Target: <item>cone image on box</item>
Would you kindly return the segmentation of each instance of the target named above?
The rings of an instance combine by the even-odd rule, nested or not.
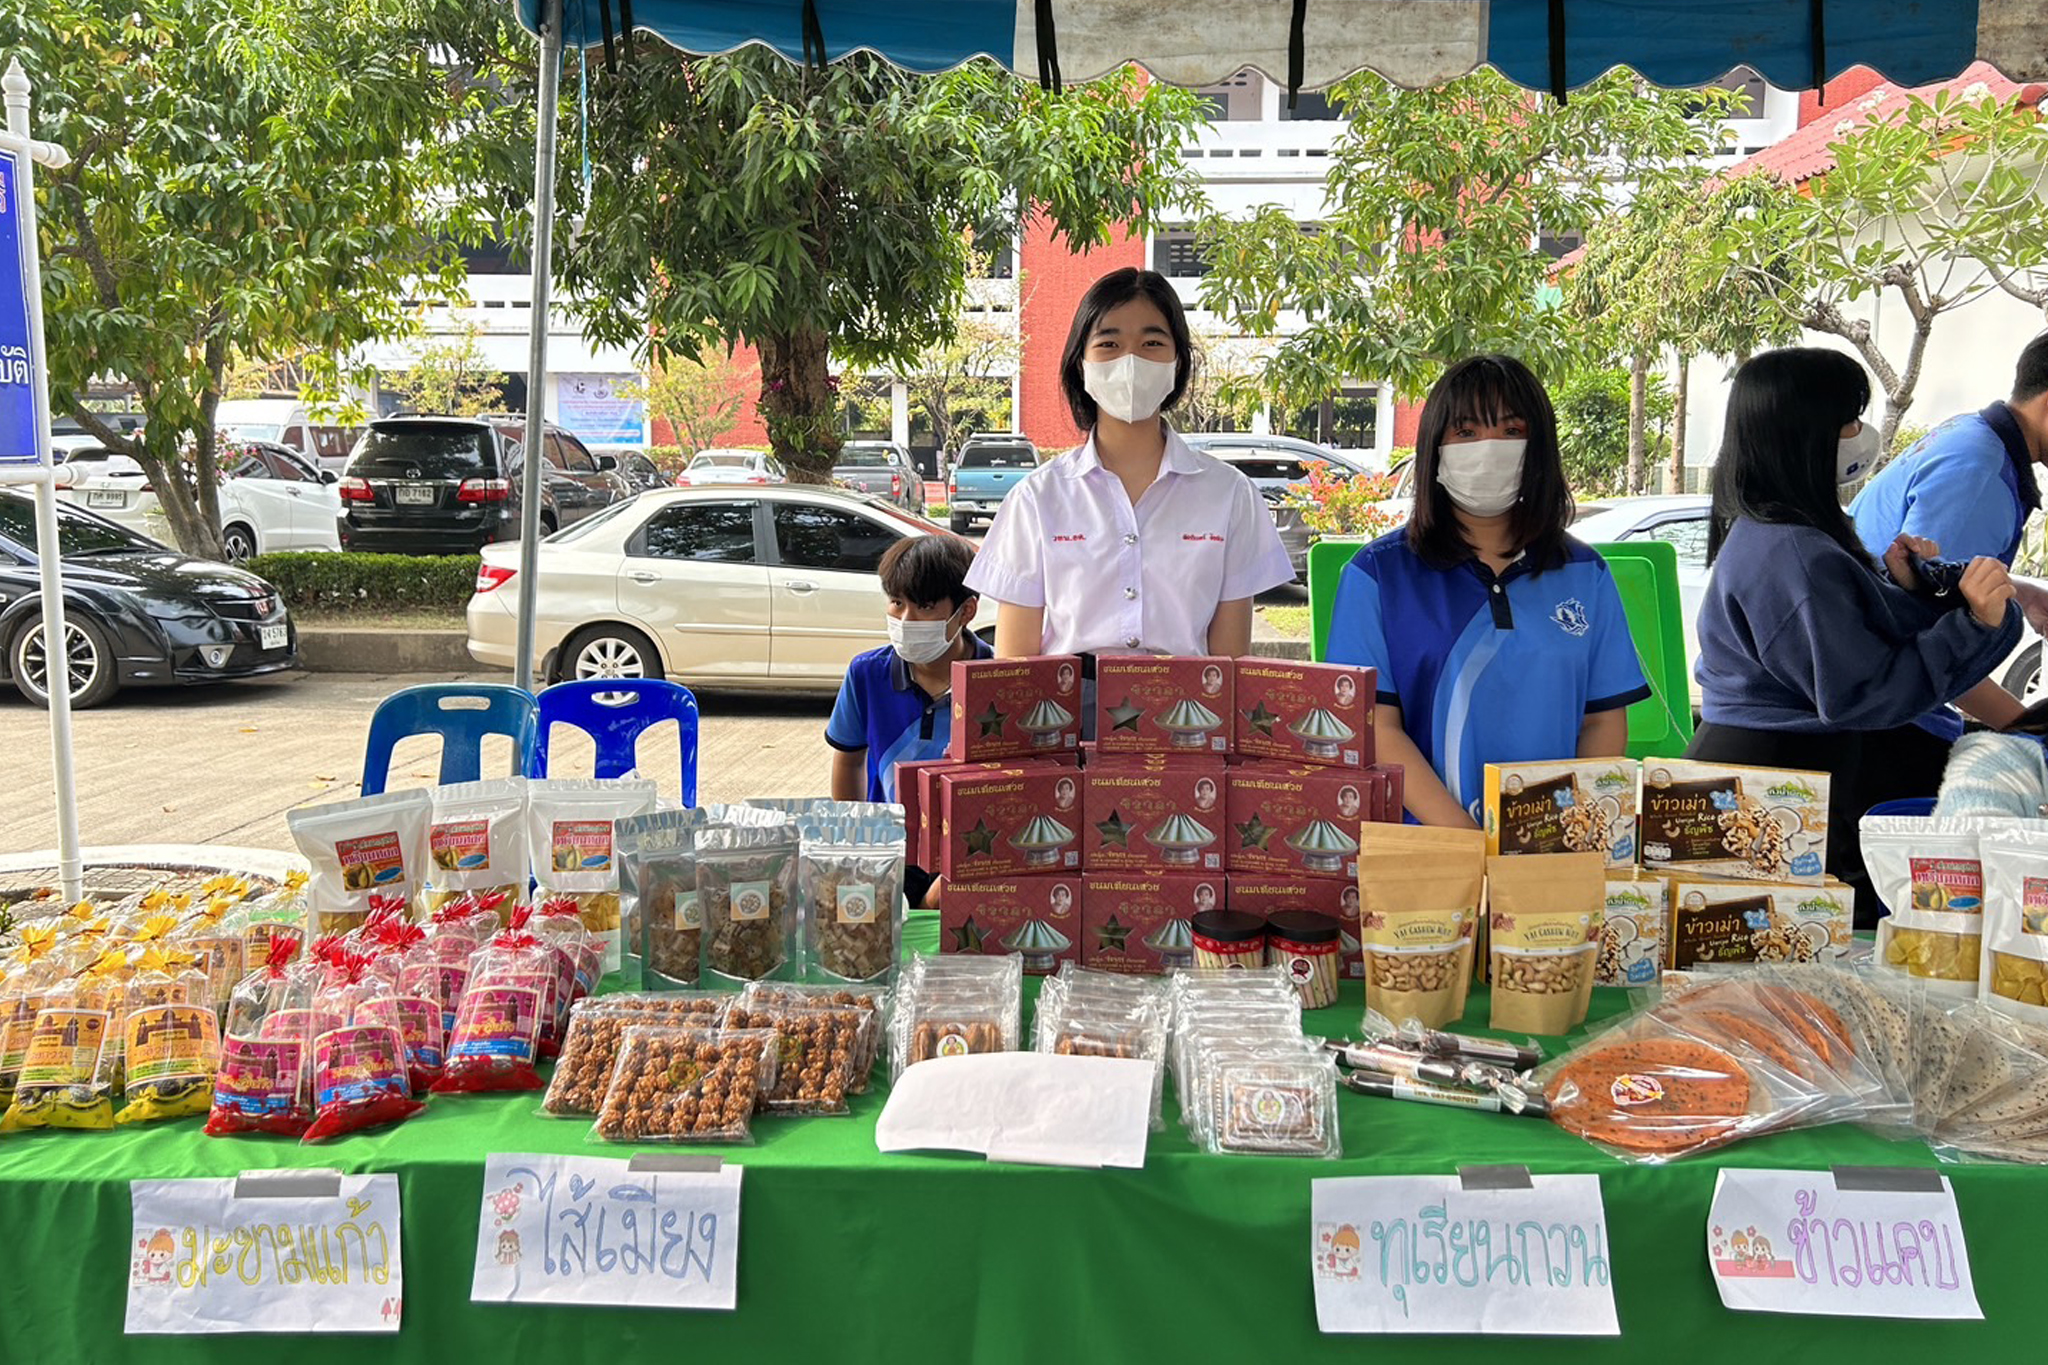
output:
[[[1039,701],[1017,724],[1017,728],[1027,734],[1034,748],[1055,748],[1060,746],[1060,732],[1073,723],[1074,715],[1057,703],[1048,699]]]
[[[1342,870],[1345,860],[1359,850],[1359,843],[1342,829],[1326,820],[1318,819],[1285,840],[1288,847],[1300,855],[1306,870],[1321,872],[1337,872]]]
[[[1157,722],[1160,729],[1168,731],[1172,748],[1201,750],[1207,747],[1210,733],[1222,725],[1222,718],[1199,703],[1191,700],[1182,700],[1173,707]]]
[[[1333,759],[1338,757],[1343,744],[1355,738],[1357,732],[1348,724],[1326,709],[1316,707],[1287,728],[1302,743],[1305,755],[1312,758]]]
[[[1023,968],[1027,973],[1046,974],[1054,970],[1056,956],[1072,946],[1071,939],[1040,919],[1031,919],[1003,939],[1003,947],[1023,957]]]
[[[1199,860],[1202,848],[1215,841],[1216,834],[1187,815],[1175,814],[1145,836],[1160,852],[1162,861],[1169,865],[1194,866]]]
[[[1159,954],[1162,972],[1191,967],[1193,961],[1194,947],[1192,928],[1187,918],[1176,918],[1168,921],[1143,940],[1144,946]]]
[[[1011,844],[1023,854],[1026,864],[1033,867],[1057,866],[1061,848],[1075,839],[1075,833],[1059,822],[1046,816],[1036,816],[1019,834],[1010,839]]]

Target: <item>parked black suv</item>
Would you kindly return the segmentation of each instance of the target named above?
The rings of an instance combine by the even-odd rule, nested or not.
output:
[[[476,552],[483,544],[520,538],[525,426],[516,418],[408,417],[373,420],[356,444],[338,488],[343,508],[337,530],[343,550],[428,554]],[[593,455],[575,436],[551,425],[546,428],[540,520],[544,535],[634,494],[609,455]]]

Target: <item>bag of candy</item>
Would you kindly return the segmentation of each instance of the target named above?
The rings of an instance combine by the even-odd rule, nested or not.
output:
[[[243,977],[231,999],[220,1065],[215,1076],[212,1104],[205,1130],[210,1137],[252,1132],[291,1137],[301,1137],[312,1120],[303,1032],[299,1029],[269,1028],[271,1019],[308,1018],[316,974],[295,961],[300,941],[295,933],[273,928],[263,945],[264,966]]]
[[[124,1033],[124,1106],[113,1116],[117,1125],[144,1123],[208,1114],[220,1057],[219,1021],[210,1003],[202,1001],[193,1003],[140,1005],[129,1010]]]
[[[495,937],[475,957],[450,1038],[444,1075],[432,1085],[433,1092],[454,1094],[542,1089],[543,1083],[536,1068],[544,1020],[551,1017],[564,956],[528,930],[524,911],[514,915],[513,925]]]

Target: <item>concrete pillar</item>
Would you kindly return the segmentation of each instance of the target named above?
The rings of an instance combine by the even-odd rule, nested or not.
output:
[[[1395,409],[1392,386],[1382,382],[1376,389],[1376,412],[1374,453],[1383,464],[1389,460],[1394,446]]]
[[[909,442],[909,399],[906,385],[900,381],[893,381],[890,387],[891,419],[891,440],[907,449]]]

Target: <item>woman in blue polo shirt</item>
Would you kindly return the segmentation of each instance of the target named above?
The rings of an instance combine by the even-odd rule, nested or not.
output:
[[[1407,812],[1423,824],[1475,826],[1485,764],[1618,755],[1626,751],[1626,706],[1649,695],[1616,588],[1600,556],[1565,533],[1574,510],[1561,462],[1553,408],[1539,382],[1522,363],[1503,355],[1482,355],[1456,364],[1434,386],[1422,412],[1414,460],[1415,500],[1406,526],[1363,547],[1343,573],[1334,604],[1328,659],[1378,669],[1377,744],[1381,760],[1404,765]]]

